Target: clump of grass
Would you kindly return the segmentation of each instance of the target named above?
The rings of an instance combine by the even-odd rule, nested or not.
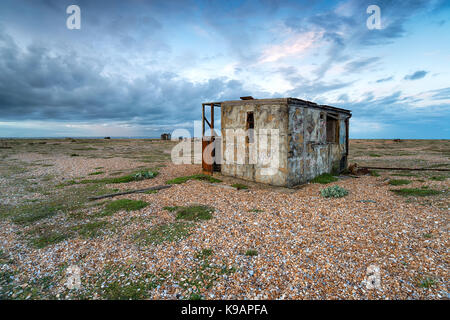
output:
[[[129,266],[107,266],[93,282],[93,283],[89,289],[104,299],[113,300],[139,300],[151,298],[151,291],[166,280],[163,274],[156,275],[152,273],[146,272],[139,267],[134,265]]]
[[[197,174],[195,175],[179,177],[166,181],[167,184],[181,184],[186,182],[189,180],[195,180],[206,181],[212,183],[218,183],[222,181],[209,175],[203,174]]]
[[[369,174],[374,177],[379,177],[380,175],[377,171],[373,170],[371,170],[370,169]]]
[[[145,171],[141,171],[134,174],[134,180],[138,181],[146,179],[150,179],[156,177],[156,174],[157,176],[158,172],[154,171],[143,170]]]
[[[341,187],[336,185],[337,186],[333,186],[325,188],[320,191],[321,196],[325,197],[326,198],[339,198],[348,195],[348,191],[345,189]]]
[[[9,208],[0,206],[0,217],[8,218],[13,222],[17,224],[31,224],[37,221],[54,216],[61,213],[65,213],[74,212],[79,209],[85,207],[89,197],[103,194],[110,193],[111,189],[106,188],[103,186],[95,184],[83,186],[75,186],[68,189],[61,190],[52,194],[48,193],[48,197],[32,203],[27,203]]]
[[[74,231],[78,232],[79,235],[85,238],[92,238],[97,236],[101,234],[104,230],[105,229],[109,228],[109,223],[106,221],[96,221],[92,222],[76,226],[72,228]]]
[[[43,248],[47,246],[61,242],[67,239],[69,235],[59,233],[57,232],[49,232],[51,233],[46,233],[36,238],[32,239],[31,240],[32,245],[37,248]]]
[[[314,183],[327,184],[333,182],[338,181],[338,178],[337,178],[332,175],[328,173],[324,173],[316,177],[309,182]]]
[[[411,181],[409,180],[397,179],[399,180],[393,179],[389,181],[389,184],[392,185],[396,186],[401,185],[406,185],[411,183]]]
[[[436,283],[436,282],[433,278],[429,277],[427,277],[423,279],[419,282],[419,287],[424,288],[429,288],[435,285]]]
[[[105,173],[104,171],[98,171],[94,172],[87,174],[91,176],[95,175],[99,175]]]
[[[101,216],[108,216],[120,211],[124,210],[128,212],[133,211],[139,210],[149,205],[148,204],[148,203],[144,201],[138,200],[125,199],[121,199],[119,200],[115,200],[110,202],[106,205],[104,210],[101,214]]]
[[[184,222],[175,222],[155,226],[148,230],[144,230],[135,235],[135,240],[138,242],[146,245],[151,244],[160,244],[166,242],[176,242],[181,240],[189,236],[191,232],[192,224]]]
[[[82,184],[97,183],[110,184],[125,183],[147,179],[150,179],[155,177],[159,174],[158,173],[157,171],[150,171],[144,170],[146,171],[141,171],[136,173],[123,176],[119,177],[115,177],[98,179],[85,179],[78,182],[73,181],[69,183],[76,184]]]
[[[144,192],[146,194],[154,194],[158,193],[158,190],[149,190]]]
[[[198,259],[203,260],[209,257],[213,254],[213,250],[211,249],[202,249],[202,250],[198,252],[195,254],[195,258]]]
[[[238,190],[248,189],[248,186],[247,186],[243,184],[238,183],[230,185]]]
[[[430,196],[440,194],[440,192],[436,190],[430,189],[409,188],[404,188],[402,189],[393,189],[389,190],[399,195],[404,196]]]
[[[46,202],[36,203],[30,204],[26,204],[16,208],[11,213],[11,219],[14,223],[19,224],[29,224],[37,221],[43,219],[48,218],[55,215],[61,211],[65,208],[63,204],[58,201],[50,201]]]
[[[176,220],[181,220],[179,219],[191,221],[206,220],[212,219],[212,213],[214,212],[214,208],[202,205],[193,205],[189,206],[183,207],[178,207],[176,210]]]
[[[246,256],[256,256],[258,255],[258,251],[253,249],[249,249],[251,250],[247,250],[245,253]]]
[[[428,238],[432,238],[432,234],[430,233],[424,233],[422,236],[425,238],[430,239]]]
[[[442,181],[446,180],[446,177],[444,176],[432,176],[434,177],[430,177],[429,179],[435,181]]]
[[[169,211],[169,212],[173,212],[177,210],[179,207],[177,206],[166,206],[164,207],[163,208],[163,209]]]
[[[381,155],[373,153],[370,153],[369,156],[372,157],[381,157]]]

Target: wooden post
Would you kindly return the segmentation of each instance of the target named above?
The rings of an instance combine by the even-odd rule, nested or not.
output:
[[[211,104],[211,135],[214,135],[214,104]]]
[[[203,138],[203,137],[205,133],[205,107],[202,103],[202,140]]]

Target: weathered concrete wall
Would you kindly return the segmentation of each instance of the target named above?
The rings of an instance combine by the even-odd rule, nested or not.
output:
[[[232,104],[222,103],[221,108],[222,148],[223,161],[221,169],[222,174],[226,175],[235,176],[243,179],[280,186],[286,185],[288,173],[287,162],[287,151],[288,107],[286,103],[270,104],[260,104],[250,101],[243,101],[239,104]],[[273,174],[267,174],[267,169],[271,166],[258,161],[254,164],[250,164],[249,155],[252,145],[248,143],[244,143],[235,141],[234,159],[230,159],[231,155],[227,149],[227,140],[235,137],[227,137],[226,129],[242,130],[246,132],[247,126],[247,112],[253,112],[254,116],[254,142],[260,141],[259,129],[278,129],[280,134],[278,146],[279,150],[279,166]],[[241,164],[237,163],[236,154],[239,148],[245,148],[245,163]],[[259,150],[258,157],[265,153],[270,157],[270,149],[273,142],[268,138],[268,150]]]
[[[341,163],[346,154],[346,136],[345,119],[347,116],[343,114],[337,114],[341,117],[339,131],[339,143],[328,143],[326,139],[326,125],[327,111],[317,108],[312,108],[307,105],[296,104],[294,105],[289,105],[288,144],[288,173],[287,185],[292,186],[306,182],[321,174],[341,170]]]
[[[346,118],[350,116],[349,114],[328,110],[315,104],[306,102],[302,104],[299,99],[295,104],[289,104],[287,99],[280,99],[279,102],[261,103],[256,100],[223,102],[221,108],[222,148],[223,162],[221,168],[222,174],[238,177],[247,180],[280,186],[292,186],[306,182],[323,173],[332,172],[338,172],[346,167]],[[255,143],[260,141],[259,129],[279,129],[279,165],[273,174],[267,174],[268,165],[263,165],[260,160],[261,155],[271,153],[267,150],[258,150],[258,161],[251,165],[249,157],[253,145],[245,140],[235,140],[234,150],[227,150],[228,140],[236,138],[227,136],[226,129],[243,130],[240,132],[246,132],[247,126],[247,112],[253,112],[254,117]],[[327,142],[326,121],[329,112],[338,117],[338,125],[339,139],[335,143]],[[240,164],[236,155],[239,149],[245,156]],[[269,149],[273,141],[269,141]]]

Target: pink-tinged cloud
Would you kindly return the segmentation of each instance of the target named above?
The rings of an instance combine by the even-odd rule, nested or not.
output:
[[[258,63],[267,63],[274,62],[280,59],[288,57],[299,56],[304,55],[308,50],[317,46],[322,38],[323,34],[323,31],[316,32],[312,31],[310,32],[302,33],[289,38],[284,43],[276,45],[272,45],[265,49]]]

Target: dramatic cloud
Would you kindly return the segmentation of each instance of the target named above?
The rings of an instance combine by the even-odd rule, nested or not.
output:
[[[158,136],[160,132],[178,128],[191,128],[193,120],[199,120],[201,102],[234,99],[247,95],[261,98],[291,96],[351,109],[353,114],[351,134],[355,137],[385,137],[415,134],[410,128],[415,127],[437,137],[448,137],[449,131],[444,129],[449,120],[450,93],[448,88],[450,69],[448,54],[450,45],[439,36],[450,32],[450,25],[444,22],[450,13],[449,2],[441,0],[377,1],[381,10],[382,30],[369,30],[366,26],[368,0],[344,0],[333,2],[311,1],[161,1],[132,0],[128,1],[48,0],[44,1],[4,0],[0,5],[0,136],[88,136],[103,135]],[[80,5],[82,21],[80,30],[67,30],[66,25],[66,7],[72,4]],[[417,46],[426,38],[426,46]],[[428,81],[404,81],[424,78]],[[413,64],[418,71],[410,72]]]

